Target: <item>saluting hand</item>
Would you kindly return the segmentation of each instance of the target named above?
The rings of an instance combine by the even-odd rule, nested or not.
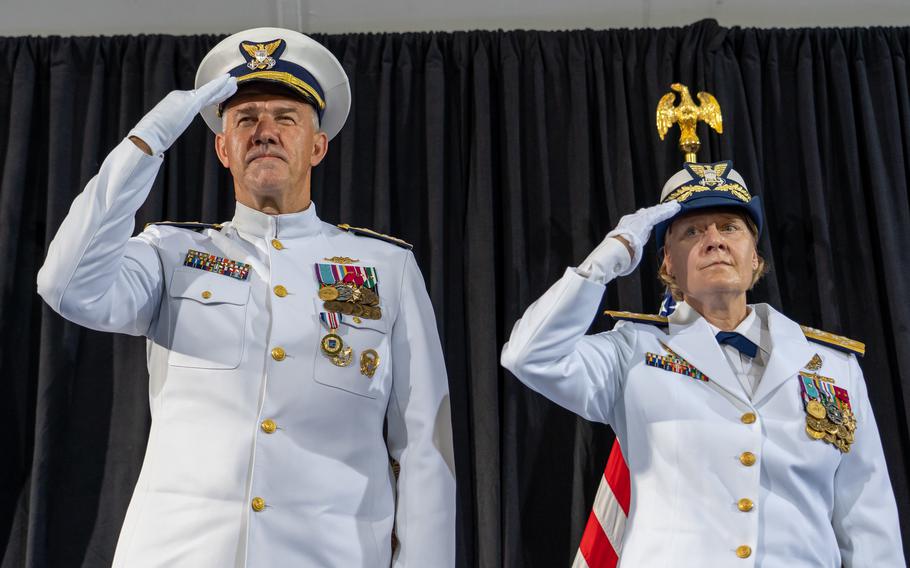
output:
[[[147,153],[153,155],[160,154],[169,148],[191,123],[196,114],[205,107],[222,102],[235,93],[237,89],[236,78],[224,73],[198,89],[185,91],[177,90],[171,92],[140,120],[128,135],[133,142]]]
[[[680,209],[680,204],[674,200],[666,203],[642,209],[622,217],[614,230],[609,232],[604,240],[578,267],[580,272],[603,283],[608,282],[617,276],[623,276],[632,272],[640,262],[643,248],[649,237],[652,230],[655,225],[677,214]]]

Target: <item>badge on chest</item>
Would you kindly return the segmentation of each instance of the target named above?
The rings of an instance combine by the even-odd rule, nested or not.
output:
[[[806,415],[805,431],[810,438],[831,444],[843,453],[848,453],[854,440],[857,423],[850,402],[848,390],[837,386],[833,378],[825,377],[818,373],[822,366],[822,359],[816,354],[799,374],[800,393]]]
[[[348,367],[355,357],[352,347],[346,345],[338,332],[339,327],[345,316],[350,317],[356,323],[361,323],[362,319],[379,320],[382,316],[378,286],[379,281],[375,267],[333,263],[339,260],[356,262],[348,257],[331,257],[332,264],[318,263],[315,266],[319,287],[317,293],[326,311],[320,314],[320,319],[327,332],[321,339],[320,347],[323,354],[337,367]],[[368,348],[360,353],[360,374],[372,379],[380,365],[380,357],[376,349]]]

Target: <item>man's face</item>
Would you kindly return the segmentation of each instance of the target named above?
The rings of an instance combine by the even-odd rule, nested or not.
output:
[[[252,85],[233,97],[225,108],[223,133],[216,136],[216,151],[222,164],[230,169],[239,201],[286,203],[289,198],[309,204],[310,176],[312,168],[320,163],[326,152],[328,143],[326,135],[315,127],[313,117],[315,110],[309,105],[278,89],[266,86]],[[243,200],[244,195],[253,199]]]
[[[684,215],[674,220],[666,234],[664,253],[664,260],[667,272],[674,277],[677,285],[686,297],[708,302],[720,296],[737,296],[748,291],[752,284],[753,274],[759,263],[755,240],[743,215],[739,212],[720,210],[708,210]]]

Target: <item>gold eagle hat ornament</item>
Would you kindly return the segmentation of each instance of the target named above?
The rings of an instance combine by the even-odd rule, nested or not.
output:
[[[225,38],[209,51],[200,64],[195,79],[195,87],[198,88],[219,76],[228,73],[237,78],[238,88],[249,82],[269,82],[284,86],[314,107],[319,115],[321,128],[331,140],[342,128],[350,111],[351,93],[348,78],[341,64],[329,50],[311,38],[299,32],[280,28],[263,27],[242,31]],[[219,106],[213,104],[199,112],[211,130],[217,134],[223,132]]]
[[[700,147],[700,142],[696,134],[697,123],[702,120],[721,135],[723,131],[723,121],[719,103],[713,95],[700,91],[697,96],[701,104],[696,106],[685,85],[675,83],[671,85],[672,91],[664,95],[657,104],[656,125],[661,141],[674,123],[680,126],[679,148],[685,155],[685,162],[682,170],[671,176],[664,186],[660,198],[660,202],[677,201],[681,206],[679,213],[672,218],[659,223],[654,229],[658,250],[663,249],[665,233],[675,218],[690,211],[712,207],[731,207],[744,209],[756,225],[760,235],[763,224],[763,217],[760,198],[750,194],[743,178],[733,167],[732,161],[712,163],[696,163],[696,154]],[[680,96],[679,105],[673,106],[677,92]]]

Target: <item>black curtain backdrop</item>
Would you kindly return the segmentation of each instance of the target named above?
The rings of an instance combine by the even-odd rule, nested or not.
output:
[[[682,165],[674,142],[659,142],[654,126],[655,103],[674,80],[715,94],[723,107],[725,133],[721,138],[700,128],[703,160],[730,159],[765,203],[768,224],[760,245],[773,270],[752,294],[753,301],[767,301],[800,322],[867,342],[863,365],[901,512],[910,508],[910,329],[910,205],[910,100],[908,94],[910,28],[763,30],[722,27],[710,20],[685,27],[655,30],[435,33],[318,36],[341,60],[353,83],[353,112],[314,179],[314,197],[322,219],[376,228],[412,241],[434,303],[447,359],[453,407],[458,478],[459,566],[496,567],[567,567],[575,552],[612,439],[608,427],[585,422],[524,388],[498,366],[498,354],[516,319],[569,266],[582,260],[624,213],[655,203],[664,180]],[[107,154],[141,116],[171,89],[191,88],[197,64],[219,36],[0,38],[0,260],[0,567],[108,567],[145,448],[149,419],[144,340],[93,332],[63,321],[35,294],[35,277],[52,237],[73,200]],[[198,119],[168,154],[150,198],[137,215],[137,227],[155,219],[225,221],[234,211],[231,183],[212,152],[213,137]],[[638,272],[609,286],[603,306],[638,311],[655,311],[659,295],[653,247]],[[910,550],[910,525],[904,512],[904,544]],[[612,324],[598,317],[595,330]]]

